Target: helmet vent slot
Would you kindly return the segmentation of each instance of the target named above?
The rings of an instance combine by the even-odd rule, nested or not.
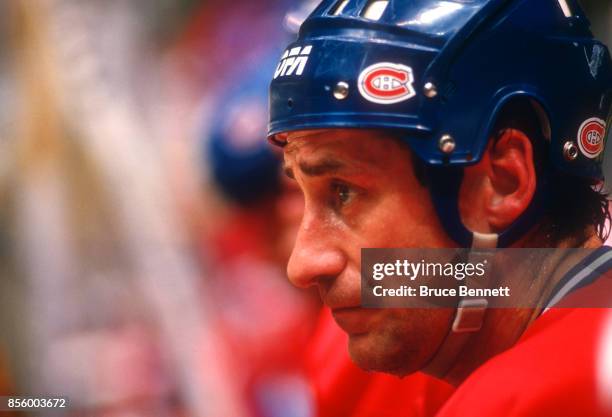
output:
[[[350,0],[340,0],[336,3],[335,7],[332,10],[331,15],[336,16],[341,15],[344,10],[348,4]]]
[[[370,0],[366,6],[361,13],[361,17],[370,20],[376,21],[380,20],[386,9],[389,3],[389,0]]]
[[[558,0],[558,2],[563,12],[565,17],[569,18],[573,16],[572,10],[571,9],[567,1],[568,0]]]

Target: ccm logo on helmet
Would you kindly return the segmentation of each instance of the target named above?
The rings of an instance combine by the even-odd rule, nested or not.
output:
[[[309,58],[312,49],[312,45],[292,48],[285,51],[277,67],[273,78],[275,79],[279,77],[289,76],[294,74],[298,76],[302,75]]]
[[[588,158],[596,158],[602,151],[604,147],[605,122],[598,118],[591,118],[584,121],[579,128],[578,137],[578,143],[580,151]]]
[[[363,70],[360,75],[358,81],[358,87],[361,94],[366,100],[380,104],[393,104],[407,100],[416,95],[413,85],[414,80],[412,68],[404,65],[383,62],[372,65]]]

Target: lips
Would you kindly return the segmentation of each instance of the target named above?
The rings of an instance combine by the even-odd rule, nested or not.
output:
[[[358,307],[349,307],[343,308],[332,309],[332,314],[336,322],[344,331],[350,335],[354,335],[366,333],[370,328],[370,323],[372,319],[372,311]]]
[[[372,310],[361,308],[361,301],[360,286],[353,284],[360,281],[355,276],[343,275],[334,279],[322,280],[317,281],[320,298],[325,305],[329,307],[336,322],[344,331],[350,335],[365,332],[368,328],[367,324],[370,320]]]

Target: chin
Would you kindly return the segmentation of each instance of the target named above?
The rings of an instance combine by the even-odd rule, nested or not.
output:
[[[351,358],[356,365],[362,369],[368,371],[382,372],[402,377],[418,371],[425,366],[426,361],[421,359],[422,355],[409,344],[403,343],[395,338],[379,332],[370,332],[361,334],[349,336],[348,348]]]

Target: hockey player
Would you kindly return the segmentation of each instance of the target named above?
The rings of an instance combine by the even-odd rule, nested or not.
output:
[[[282,55],[271,85],[269,139],[284,148],[286,173],[298,182],[305,196],[305,213],[288,267],[289,279],[299,287],[318,286],[322,299],[349,338],[349,353],[360,367],[404,376],[422,369],[459,387],[438,415],[521,416],[610,416],[600,394],[607,355],[600,352],[609,309],[558,309],[565,301],[578,294],[611,295],[609,269],[612,256],[604,244],[606,220],[610,218],[605,197],[594,186],[603,179],[602,162],[611,99],[612,71],[608,49],[592,37],[586,17],[575,1],[488,0],[474,1],[325,1],[303,23],[299,37]],[[466,307],[429,309],[365,309],[361,307],[360,278],[361,247],[449,248],[457,246],[479,248],[589,248],[593,252],[570,268],[553,256],[546,262],[553,267],[544,274],[527,271],[534,308],[496,309]]]

